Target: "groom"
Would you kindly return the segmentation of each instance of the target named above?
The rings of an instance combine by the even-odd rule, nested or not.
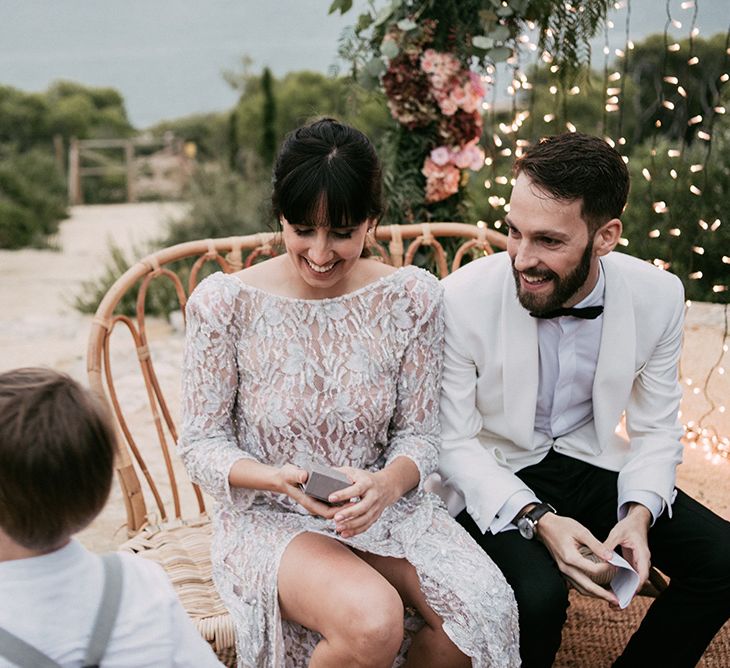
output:
[[[654,603],[615,666],[693,666],[730,614],[730,524],[675,487],[675,470],[682,457],[678,373],[684,310],[682,283],[674,276],[628,255],[614,252],[622,231],[621,217],[629,189],[629,175],[621,156],[602,140],[576,132],[540,140],[517,163],[509,210],[507,251],[474,261],[444,280],[446,307],[446,350],[441,411],[443,441],[440,468],[453,514],[500,567],[513,588],[520,613],[521,655],[525,668],[551,666],[558,649],[568,604],[567,580],[581,592],[617,605],[616,595],[595,583],[611,570],[607,562],[616,547],[645,581],[652,563],[672,579],[669,586]],[[580,548],[597,554],[598,564],[581,554]]]

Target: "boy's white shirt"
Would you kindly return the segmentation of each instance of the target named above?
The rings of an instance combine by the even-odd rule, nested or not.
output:
[[[87,550],[73,538],[67,545],[56,551],[43,556],[0,562],[0,626],[31,644],[65,667],[81,667],[98,608],[104,580],[101,558]],[[207,642],[202,638],[182,607],[164,571],[158,564],[133,555],[120,553],[123,572],[123,586],[119,612],[102,664],[104,668],[156,668],[163,666],[186,668],[211,668],[221,666]],[[16,667],[0,656],[0,668]]]

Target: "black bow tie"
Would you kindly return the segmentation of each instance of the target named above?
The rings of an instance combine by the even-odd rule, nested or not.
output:
[[[550,319],[562,316],[570,316],[578,318],[592,320],[601,315],[604,309],[602,305],[600,306],[592,306],[580,308],[560,308],[543,313],[535,313],[531,312],[530,315],[537,318],[546,319]]]

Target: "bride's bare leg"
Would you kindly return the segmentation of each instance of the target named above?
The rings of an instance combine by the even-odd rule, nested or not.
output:
[[[444,632],[441,618],[429,606],[421,590],[420,583],[415,569],[407,560],[380,556],[357,551],[358,555],[386,578],[397,590],[406,604],[416,609],[426,622],[423,628],[415,635],[407,657],[406,668],[467,668],[471,666],[471,659],[460,651]]]
[[[294,538],[287,547],[281,561],[278,574],[278,592],[282,618],[296,622],[321,634],[323,638],[314,650],[309,664],[311,668],[340,668],[344,666],[356,668],[391,668],[403,639],[403,605],[398,592],[382,575],[348,548],[333,539],[318,534],[304,533]]]

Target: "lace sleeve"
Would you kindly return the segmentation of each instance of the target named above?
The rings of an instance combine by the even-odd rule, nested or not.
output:
[[[237,398],[239,381],[236,356],[236,344],[239,339],[240,302],[232,286],[221,276],[215,275],[201,283],[190,299],[186,308],[186,338],[182,378],[182,428],[178,446],[179,453],[191,478],[216,500],[249,505],[253,497],[254,491],[237,489],[232,493],[228,479],[230,468],[237,460],[253,457],[240,448],[233,419],[233,412]]]
[[[443,360],[444,324],[442,288],[433,276],[426,275],[426,280],[419,280],[413,293],[412,310],[415,323],[400,366],[396,406],[389,428],[387,464],[400,456],[406,456],[414,461],[420,471],[419,489],[421,489],[428,475],[436,469],[438,461],[438,449],[440,436],[439,413],[439,395]]]

